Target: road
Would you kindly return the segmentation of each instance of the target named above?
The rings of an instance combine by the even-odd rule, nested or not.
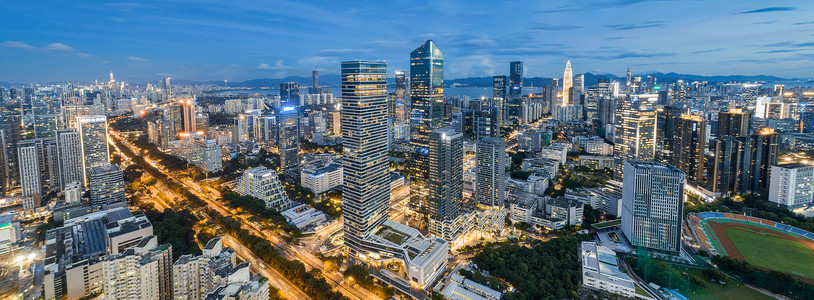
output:
[[[168,176],[168,178],[178,184],[188,188],[191,193],[197,196],[206,203],[208,207],[216,211],[224,216],[232,216],[241,222],[241,227],[258,236],[267,238],[272,244],[277,245],[283,257],[289,260],[298,260],[304,263],[307,269],[315,268],[320,270],[325,278],[332,282],[335,287],[346,296],[352,299],[376,299],[379,297],[365,289],[358,286],[353,286],[349,288],[341,284],[344,280],[343,276],[338,272],[325,272],[323,262],[317,258],[305,249],[298,249],[290,244],[285,244],[283,240],[269,231],[264,231],[258,227],[255,223],[248,220],[249,217],[245,215],[238,215],[222,204],[212,195],[199,192],[200,186],[190,181],[180,180],[168,172],[149,157],[145,157],[145,161],[158,170]],[[120,135],[115,130],[109,129],[111,138],[121,139]],[[132,144],[121,142],[130,150],[137,153]],[[264,263],[260,266],[267,266],[269,271],[270,270],[277,274],[275,270]],[[302,292],[292,284],[291,289]],[[281,274],[278,278],[288,282]],[[248,254],[255,255],[250,251],[246,250]],[[271,281],[274,277],[267,277]],[[125,156],[120,150],[121,156]],[[253,265],[259,264],[256,261]]]
[[[224,237],[225,242],[233,248],[239,256],[245,260],[250,262],[251,267],[268,279],[275,287],[284,292],[287,298],[296,299],[311,299],[305,293],[264,262],[246,247],[235,239],[228,235]],[[160,183],[157,183],[161,189],[158,190],[163,192],[168,199],[179,198],[181,197],[174,192]],[[172,206],[165,202],[160,197],[156,197],[150,200],[160,208],[170,208]],[[110,135],[116,138],[120,138],[114,133]],[[126,156],[123,152],[119,151],[122,156]],[[128,145],[132,151],[132,146]],[[151,160],[145,159],[149,162]]]

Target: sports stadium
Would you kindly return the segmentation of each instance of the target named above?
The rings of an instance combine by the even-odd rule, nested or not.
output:
[[[780,223],[759,218],[737,214],[717,212],[690,213],[687,218],[690,229],[695,239],[702,248],[715,255],[723,255],[738,259],[744,260],[757,267],[789,274],[799,277],[810,282],[814,281],[814,237],[814,233]]]

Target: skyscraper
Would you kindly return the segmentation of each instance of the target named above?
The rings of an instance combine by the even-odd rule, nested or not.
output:
[[[509,87],[510,85],[509,94],[509,99],[514,100],[519,100],[522,95],[523,77],[523,61],[510,61],[510,66]]]
[[[504,106],[505,106],[507,93],[507,77],[504,75],[500,76],[493,76],[493,97],[494,105],[498,112],[500,119],[500,124],[502,124],[504,119],[508,119],[507,111]]]
[[[780,134],[769,128],[764,128],[751,136],[751,144],[750,151],[746,153],[751,153],[750,170],[750,176],[748,184],[748,190],[755,192],[760,192],[769,188],[770,178],[769,178],[771,166],[778,164]]]
[[[280,83],[280,107],[289,106],[300,106],[299,87],[299,83],[289,82],[287,83]]]
[[[719,137],[727,136],[738,137],[742,137],[749,136],[751,124],[751,114],[744,112],[740,109],[730,109],[731,111],[719,113],[717,132],[716,136]]]
[[[622,197],[622,231],[633,246],[676,253],[680,252],[684,189],[685,179],[682,171],[668,164],[652,162],[626,161],[624,165],[624,174]]]
[[[687,179],[696,183],[702,182],[704,174],[704,151],[706,147],[706,122],[698,116],[688,115],[686,114],[674,119],[674,129],[671,131],[673,136],[671,146],[671,164],[675,166],[686,174]]]
[[[622,180],[624,161],[629,160],[635,160],[648,161],[653,160],[655,156],[656,120],[655,110],[653,110],[651,105],[657,99],[649,99],[635,95],[630,95],[626,98],[617,100],[615,139],[614,152],[615,165],[614,172],[614,177],[618,180]]]
[[[160,86],[162,94],[162,97],[164,101],[168,101],[172,100],[173,93],[171,83],[170,77],[165,77],[161,82],[161,86]]]
[[[726,135],[719,137],[710,141],[710,152],[712,156],[709,173],[707,180],[707,188],[714,193],[724,196],[734,192],[740,192],[744,191],[748,188],[749,168],[751,154],[746,151],[749,151],[750,137],[742,137],[738,138]]]
[[[507,161],[505,153],[505,140],[500,138],[486,137],[477,142],[477,149],[476,153],[477,169],[476,188],[475,195],[478,207],[484,212],[482,219],[482,227],[487,230],[499,231],[503,228],[505,213],[504,207],[506,183],[505,169],[507,165]]]
[[[426,206],[429,217],[429,229],[430,233],[445,239],[450,243],[460,234],[460,228],[455,228],[455,222],[459,215],[462,206],[463,170],[463,133],[456,133],[452,128],[444,128],[430,132],[429,159],[429,197]]]
[[[279,112],[278,118],[279,124],[278,129],[279,131],[278,146],[280,153],[280,165],[281,169],[286,169],[300,165],[299,164],[299,123],[297,107],[295,106],[282,106]]]
[[[343,200],[344,234],[345,244],[352,253],[364,252],[365,239],[388,218],[389,200],[390,194],[387,151],[386,90],[386,66],[385,62],[365,61],[350,61],[341,63],[342,97],[341,115],[344,153],[343,151]],[[421,87],[415,90],[420,94],[426,92]],[[427,83],[426,77],[416,76]]]
[[[671,160],[673,156],[674,149],[673,148],[675,130],[675,120],[682,115],[682,110],[672,106],[667,106],[656,109],[656,147],[655,160],[660,162],[669,163],[673,163]]]
[[[182,99],[179,103],[182,108],[183,128],[183,132],[191,133],[196,131],[196,122],[195,103],[195,99]]]
[[[570,102],[572,101],[573,75],[571,67],[570,60],[568,60],[564,71],[563,83],[562,100],[563,98],[562,105],[564,106],[574,104]]]
[[[14,194],[20,186],[20,176],[19,175],[17,142],[21,140],[21,132],[22,134],[20,115],[18,112],[10,111],[0,111],[0,140],[2,148],[2,161],[0,162],[2,167],[2,175],[0,175],[0,179],[2,179],[2,190],[0,194],[7,196]]]
[[[415,150],[410,168],[411,174],[411,201],[414,206],[424,202],[427,196],[428,160],[428,153],[429,135],[431,131],[439,129],[442,123],[444,95],[443,80],[443,53],[432,40],[428,40],[410,54],[411,68],[410,87],[411,109],[411,142]]]
[[[58,146],[59,166],[59,171],[63,185],[66,185],[70,183],[75,182],[80,184],[84,182],[83,174],[83,170],[81,142],[81,138],[78,131],[69,129],[66,129],[57,131],[56,138],[56,142]]]
[[[42,159],[41,154],[42,152],[36,140],[27,140],[18,142],[17,147],[19,162],[19,167],[21,186],[21,196],[35,196],[38,198],[42,190],[41,170],[40,166]]]
[[[81,142],[83,170],[84,184],[87,188],[88,184],[90,170],[96,167],[102,166],[109,163],[109,152],[107,140],[107,130],[106,117],[101,115],[85,116],[78,117],[78,123]]]

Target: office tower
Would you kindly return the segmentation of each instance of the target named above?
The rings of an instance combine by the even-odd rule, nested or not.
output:
[[[320,94],[322,91],[320,87],[319,86],[319,80],[318,71],[315,67],[312,71],[312,85],[309,89],[309,94]]]
[[[636,95],[632,95],[617,101],[617,107],[615,131],[614,160],[615,158],[614,178],[621,181],[623,174],[624,161],[629,160],[634,160],[649,161],[654,159],[655,155],[656,123],[656,118],[655,111],[648,106],[645,99],[641,99]]]
[[[672,105],[681,108],[688,108],[689,106],[687,94],[687,89],[688,89],[687,85],[684,81],[680,79],[673,83],[671,88],[672,92]]]
[[[502,124],[504,120],[508,119],[507,111],[504,106],[507,100],[507,76],[504,75],[500,76],[493,76],[493,99],[495,103],[495,108],[497,108],[501,120],[499,124]]]
[[[505,150],[506,141],[500,138],[487,137],[482,139],[477,142],[476,160],[477,162],[477,173],[475,197],[479,209],[485,211],[483,219],[484,225],[482,226],[488,230],[500,231],[504,222],[505,212],[504,207],[506,183],[506,175],[505,169],[507,165]]]
[[[750,148],[750,137],[737,138],[730,136],[722,136],[710,141],[709,151],[712,156],[709,173],[707,181],[707,188],[714,193],[724,196],[734,193],[739,193],[746,191],[748,179],[750,174],[749,167],[751,154],[747,152]]]
[[[769,128],[763,128],[751,136],[751,143],[750,150],[751,155],[750,168],[750,175],[748,185],[748,189],[753,192],[761,193],[765,189],[769,188],[769,178],[771,166],[778,164],[780,134]]]
[[[22,131],[21,126],[20,114],[12,111],[2,111],[0,114],[0,146],[2,146],[0,153],[2,159],[0,162],[0,167],[2,167],[2,174],[0,174],[0,180],[2,180],[2,186],[0,186],[0,193],[4,196],[11,196],[20,187],[20,180],[17,153],[17,142],[21,140],[20,135]]]
[[[342,93],[342,109],[341,113],[344,151],[343,180],[343,208],[345,244],[352,254],[362,252],[366,238],[388,218],[390,190],[389,183],[386,131],[386,64],[382,62],[356,60],[341,63]],[[429,59],[418,59],[425,56],[415,52],[411,70],[414,81],[412,81],[414,102],[422,108],[436,97],[435,92],[429,93],[430,78],[435,78],[434,67],[419,68],[422,63],[433,63],[435,58],[439,58],[440,52],[431,40],[417,50],[428,50]],[[419,69],[423,71],[423,75],[419,74]]]
[[[771,166],[771,175],[770,186],[768,196],[769,202],[780,207],[792,210],[794,209],[808,206],[814,202],[814,166],[797,163],[792,163],[775,166]]]
[[[727,136],[738,137],[750,136],[751,118],[751,114],[744,112],[740,109],[730,109],[731,111],[719,113],[717,133],[717,137]]]
[[[675,120],[683,114],[682,110],[678,108],[670,106],[660,108],[656,109],[656,147],[655,157],[656,161],[667,163],[674,163],[671,161],[674,150],[673,146],[675,130]]]
[[[563,82],[562,99],[562,105],[565,106],[571,104],[573,97],[572,98],[573,76],[570,61],[568,59],[564,72]]]
[[[44,94],[38,92],[31,100],[31,115],[33,118],[34,132],[35,138],[49,138],[54,137],[56,130],[62,127],[60,123],[60,106],[57,100]]]
[[[278,116],[279,126],[279,131],[278,146],[280,153],[280,165],[281,169],[286,169],[298,166],[299,164],[299,123],[297,107],[295,106],[285,106],[281,108]]]
[[[688,115],[686,114],[674,119],[674,127],[672,131],[671,156],[671,164],[685,173],[688,180],[698,183],[703,182],[704,172],[704,151],[706,148],[706,122],[698,116]]]
[[[509,99],[514,100],[518,100],[522,97],[523,75],[524,72],[523,67],[523,61],[510,61],[509,92]]]
[[[82,153],[83,172],[84,184],[87,188],[88,184],[90,170],[96,167],[102,166],[109,163],[109,152],[107,140],[107,125],[105,116],[96,115],[94,116],[84,116],[78,117],[78,123]]]
[[[430,134],[429,157],[429,196],[426,206],[429,218],[429,230],[431,234],[442,238],[451,243],[460,233],[460,228],[455,228],[455,222],[460,214],[462,204],[463,172],[463,135],[450,128],[434,130]]]
[[[168,300],[173,299],[172,280],[172,248],[170,244],[158,245],[157,236],[152,235],[139,240],[138,244],[121,253],[109,256],[102,261],[103,289],[106,299],[153,299]]]
[[[166,101],[171,101],[173,97],[173,93],[172,88],[170,81],[170,77],[165,77],[161,82],[160,87],[162,95],[163,101],[168,102]]]
[[[589,87],[586,92],[585,106],[586,116],[586,120],[590,122],[599,121],[600,128],[605,123],[602,123],[603,119],[601,108],[605,108],[601,102],[612,97],[613,95],[610,82],[604,78],[600,78],[596,85]],[[611,114],[615,113],[615,107],[614,105]],[[605,122],[607,122],[607,116],[605,116]]]
[[[429,139],[429,133],[434,130],[439,129],[442,124],[444,99],[443,94],[443,53],[432,40],[429,40],[410,53],[411,65],[410,69],[411,75],[410,81],[411,115],[411,142],[414,148],[413,162],[410,167],[411,175],[411,201],[414,206],[424,202],[427,196],[428,161],[427,150]]]
[[[477,138],[481,139],[485,137],[500,137],[500,117],[497,108],[488,108],[477,111],[470,111],[473,117],[474,129]]]
[[[290,201],[283,188],[276,171],[261,167],[247,169],[239,179],[234,191],[244,196],[248,195],[264,201],[267,207],[280,211],[287,209],[290,205]]]
[[[125,201],[125,185],[121,168],[117,165],[109,164],[105,164],[101,166],[93,168],[89,171],[89,175],[90,181],[88,185],[89,186],[91,203],[95,205]]]
[[[584,74],[581,74],[574,76],[573,87],[574,94],[577,95],[581,94],[585,91],[584,80],[585,75]]]
[[[195,128],[197,132],[203,132],[204,135],[208,132],[209,128],[209,114],[207,113],[197,113],[195,116]]]
[[[59,163],[59,172],[62,183],[66,184],[74,182],[82,183],[84,181],[83,172],[81,141],[80,133],[78,131],[70,129],[58,130],[56,136],[56,142],[58,151]]]
[[[289,82],[287,83],[280,83],[280,107],[287,106],[300,106],[299,87],[299,83]]]
[[[624,167],[622,218],[622,231],[632,245],[660,251],[676,253],[680,252],[684,190],[685,179],[682,171],[668,164],[652,162],[626,161]]]
[[[183,132],[191,133],[196,131],[196,122],[195,103],[195,99],[182,99],[179,103],[182,108],[183,128]]]

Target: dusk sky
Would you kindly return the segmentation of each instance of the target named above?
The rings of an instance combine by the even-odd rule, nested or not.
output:
[[[433,39],[445,53],[445,78],[508,74],[508,61],[524,60],[527,76],[561,76],[566,60],[571,60],[575,74],[588,72],[622,74],[629,65],[635,73],[659,71],[707,75],[770,75],[811,79],[814,68],[814,1],[651,1],[639,0],[555,1],[254,1],[188,1],[164,0],[131,2],[72,1],[5,1],[0,10],[0,82],[33,82],[105,79],[112,70],[120,80],[139,82],[170,76],[174,79],[239,81],[257,78],[279,78],[291,75],[309,76],[314,66],[324,74],[338,73],[340,60],[376,59],[388,62],[388,72],[408,68],[409,53],[426,39]]]

